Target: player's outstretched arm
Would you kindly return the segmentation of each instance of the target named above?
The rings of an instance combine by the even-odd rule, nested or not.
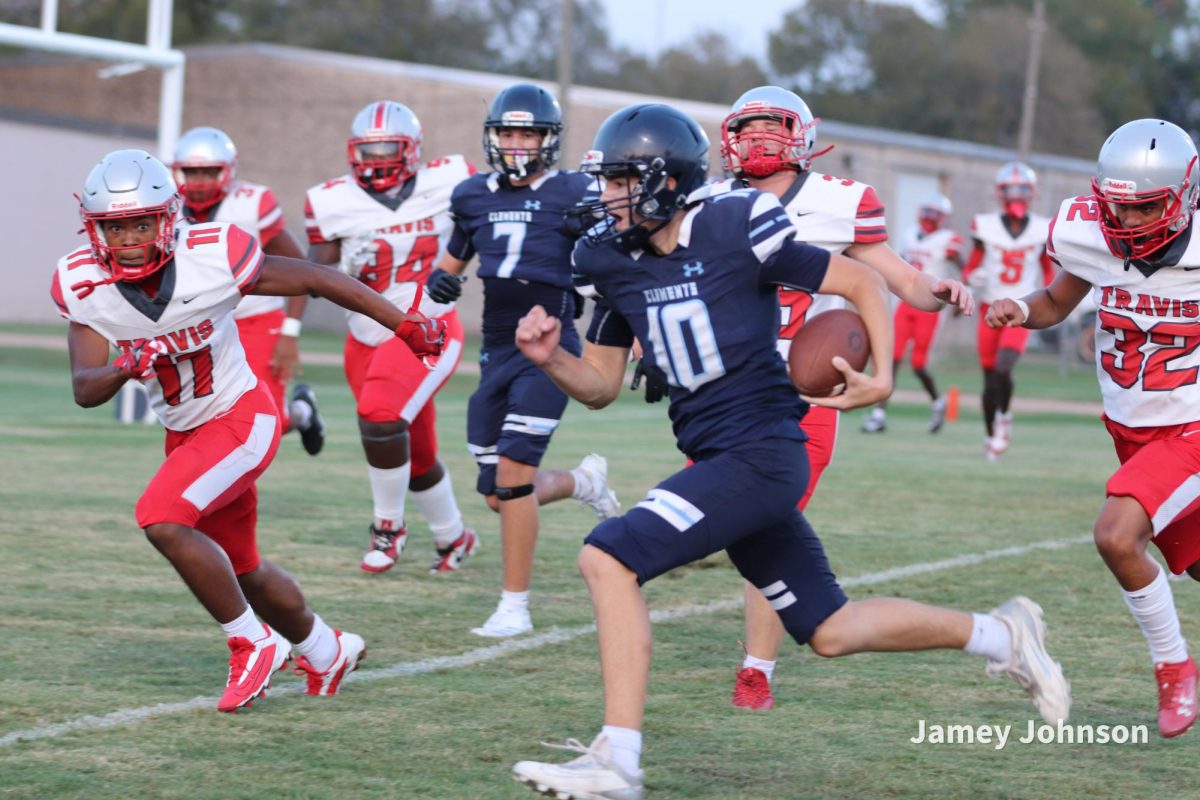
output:
[[[611,403],[619,396],[628,360],[628,348],[606,346],[585,342],[583,356],[578,358],[560,347],[561,322],[558,318],[548,315],[544,308],[538,304],[519,322],[516,333],[516,345],[527,358],[542,369],[567,395],[593,409],[601,408]]]
[[[88,326],[71,321],[69,326],[68,341],[74,399],[78,405],[85,408],[98,406],[110,400],[131,377],[119,365],[109,363],[109,343],[98,333]]]
[[[303,316],[307,301],[307,295],[298,295],[287,298],[286,305],[286,319],[297,321],[291,324],[285,321],[282,333],[277,340],[271,359],[270,368],[279,379],[285,383],[300,372],[298,343],[299,335],[299,322]],[[303,260],[304,254],[299,244],[289,231],[284,229],[271,239],[263,248],[268,255],[276,255]]]
[[[393,331],[404,321],[425,321],[423,315],[404,313],[382,296],[359,281],[336,270],[303,260],[267,255],[257,282],[250,293],[261,295],[293,296],[307,294],[323,297],[345,308],[365,314]]]
[[[845,254],[870,266],[883,276],[890,291],[909,305],[922,310],[937,311],[946,305],[955,305],[962,314],[971,315],[974,311],[975,303],[972,294],[960,281],[952,279],[937,280],[931,275],[918,270],[903,259],[884,242],[857,244],[847,249]]]
[[[833,362],[846,378],[846,388],[844,392],[833,397],[808,399],[810,403],[841,409],[848,409],[872,405],[890,396],[893,386],[893,331],[886,283],[878,272],[853,259],[834,254],[830,258],[829,267],[819,288],[819,292],[840,295],[854,304],[862,318],[868,333],[875,375],[854,371],[844,359],[836,357]]]
[[[1023,327],[1035,329],[1047,328],[1062,322],[1092,289],[1092,285],[1069,272],[1060,271],[1048,287],[1034,292],[1018,300],[1003,298],[990,305],[985,322],[992,328],[1009,327]]]

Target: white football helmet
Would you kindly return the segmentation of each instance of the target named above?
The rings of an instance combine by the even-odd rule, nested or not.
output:
[[[221,130],[211,127],[197,127],[188,131],[180,137],[175,148],[172,169],[179,192],[190,208],[203,211],[222,201],[228,194],[236,177],[237,151],[232,139]],[[196,168],[216,168],[220,170],[214,179],[187,172]]]
[[[1096,174],[1092,181],[1092,189],[1099,202],[1101,213],[1100,224],[1111,252],[1119,258],[1141,258],[1158,250],[1181,234],[1187,227],[1196,209],[1200,186],[1196,147],[1188,133],[1172,123],[1156,119],[1140,119],[1125,124],[1112,133],[1100,150]],[[1120,205],[1139,205],[1165,200],[1162,216],[1155,221],[1133,228],[1123,227],[1116,213]]]
[[[725,169],[737,177],[764,177],[783,170],[808,171],[815,156],[817,119],[813,116],[806,103],[795,93],[776,86],[763,86],[748,91],[736,100],[721,126],[721,153]],[[781,124],[780,131],[741,131],[749,120],[764,119],[778,120]]]
[[[347,156],[355,179],[365,190],[384,191],[406,180],[419,169],[422,138],[421,124],[415,114],[405,105],[392,101],[377,101],[368,105],[357,114],[352,123]]]
[[[923,230],[930,233],[938,229],[953,212],[953,207],[951,201],[944,194],[936,193],[923,198],[918,209],[918,221]]]
[[[80,200],[80,215],[97,261],[115,280],[137,282],[160,270],[173,256],[181,202],[168,167],[143,150],[129,149],[110,152],[92,170],[86,180]],[[157,231],[153,241],[132,245],[110,244],[104,236],[103,222],[154,216]],[[121,264],[121,257],[138,250],[142,251],[143,259],[141,264]]]

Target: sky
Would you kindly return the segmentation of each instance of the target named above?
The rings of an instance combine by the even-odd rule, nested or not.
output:
[[[735,0],[600,0],[607,11],[610,35],[615,43],[645,54],[652,55],[688,40],[691,35],[706,30],[721,31],[746,54],[766,54],[768,32],[778,27],[787,12],[802,4],[804,0],[750,0],[740,3]],[[892,0],[913,7],[928,18],[932,18],[933,0]]]

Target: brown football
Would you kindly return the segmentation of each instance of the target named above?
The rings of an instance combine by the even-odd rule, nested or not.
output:
[[[826,397],[843,391],[844,377],[832,364],[834,356],[841,356],[858,372],[866,367],[870,353],[868,334],[861,318],[856,312],[845,309],[835,309],[818,314],[805,322],[791,343],[788,362],[792,382],[801,394],[814,397]]]

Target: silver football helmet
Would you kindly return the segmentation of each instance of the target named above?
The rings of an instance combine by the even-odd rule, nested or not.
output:
[[[365,190],[384,191],[410,178],[419,169],[422,132],[420,121],[406,105],[392,101],[377,101],[368,105],[357,114],[352,123],[347,156],[356,180]]]
[[[918,220],[921,227],[928,233],[938,229],[953,212],[953,207],[951,201],[944,194],[936,193],[922,198],[918,210]]]
[[[804,171],[810,169],[816,145],[816,123],[820,120],[813,116],[806,103],[795,93],[776,86],[761,86],[746,92],[734,102],[721,127],[721,153],[725,169],[737,177],[764,177],[786,169]],[[781,122],[781,129],[777,131],[742,131],[743,126],[751,120],[764,118]]]
[[[1037,176],[1034,170],[1021,161],[1013,161],[1003,165],[996,174],[995,185],[998,200],[1005,213],[1011,217],[1020,219],[1026,216],[1036,193],[1037,183]]]
[[[173,255],[181,202],[169,168],[143,150],[129,149],[110,152],[91,171],[85,182],[80,202],[80,215],[97,260],[116,280],[137,282],[162,268]],[[107,240],[104,223],[151,216],[156,230],[153,240],[130,244]]]
[[[1155,119],[1141,119],[1126,123],[1112,133],[1100,150],[1096,174],[1092,181],[1092,189],[1099,202],[1101,213],[1100,223],[1111,252],[1120,258],[1141,258],[1155,252],[1182,233],[1187,227],[1196,209],[1200,182],[1200,167],[1197,162],[1197,149],[1189,134],[1171,122]],[[1137,227],[1124,227],[1117,213],[1122,205],[1143,205],[1163,201],[1162,217]]]
[[[172,171],[180,193],[190,208],[203,211],[222,201],[228,194],[236,177],[237,151],[232,139],[221,130],[211,127],[196,127],[181,136],[175,147]],[[219,169],[215,177],[197,174],[193,169]]]

